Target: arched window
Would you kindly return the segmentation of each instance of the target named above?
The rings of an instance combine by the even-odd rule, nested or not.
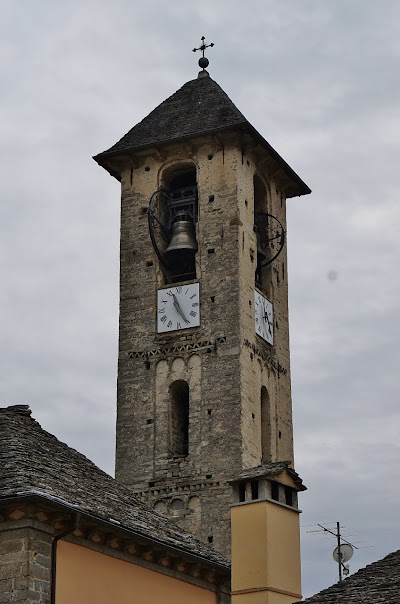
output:
[[[187,382],[183,380],[177,380],[171,384],[169,389],[170,393],[169,428],[169,447],[171,455],[184,456],[188,455],[189,427],[189,386]]]
[[[195,257],[197,250],[197,243],[195,230],[198,212],[198,198],[196,168],[191,164],[183,164],[169,169],[163,174],[162,187],[168,193],[168,197],[165,201],[165,218],[169,241],[166,243],[165,256],[169,267],[165,272],[166,281],[173,283],[196,279],[196,266]]]
[[[265,264],[266,258],[270,256],[270,250],[266,247],[265,236],[268,229],[268,197],[267,190],[262,180],[255,174],[253,180],[254,202],[254,220],[255,230],[257,237],[257,265],[255,273],[255,283],[258,288],[268,293],[270,282],[270,266]]]
[[[264,463],[271,460],[271,424],[270,403],[270,399],[267,388],[264,386],[262,386],[261,391],[261,451],[262,463]]]
[[[254,213],[256,214],[262,212],[268,212],[267,203],[267,191],[265,186],[262,180],[255,174],[253,178],[254,196]]]

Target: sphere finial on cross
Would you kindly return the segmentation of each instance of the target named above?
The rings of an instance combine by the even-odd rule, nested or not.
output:
[[[203,69],[203,72],[209,64],[209,60],[205,57],[204,53],[206,48],[215,46],[214,45],[214,43],[207,44],[205,40],[205,36],[201,36],[201,42],[202,42],[199,48],[195,48],[194,47],[193,52],[199,51],[198,50],[202,51],[202,58],[201,56],[198,62],[199,66]]]

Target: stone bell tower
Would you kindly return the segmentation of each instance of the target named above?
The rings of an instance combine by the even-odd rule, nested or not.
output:
[[[293,443],[289,351],[286,240],[286,198],[308,194],[311,190],[250,124],[216,82],[203,70],[128,132],[120,141],[94,159],[121,183],[121,244],[119,360],[118,378],[116,479],[128,486],[147,503],[226,554],[230,549],[230,508],[233,487],[227,482],[246,469],[279,461],[293,463]]]

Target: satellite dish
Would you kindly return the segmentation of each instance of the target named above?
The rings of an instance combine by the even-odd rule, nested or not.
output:
[[[341,544],[340,547],[341,560],[339,560],[339,546],[336,547],[333,552],[333,559],[337,562],[345,563],[351,559],[353,555],[353,547],[349,544]]]

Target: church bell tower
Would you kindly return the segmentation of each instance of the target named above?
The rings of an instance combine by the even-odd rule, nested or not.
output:
[[[205,69],[160,105],[113,146],[94,159],[121,183],[120,311],[117,422],[116,477],[150,505],[225,554],[230,554],[230,505],[232,501],[232,482],[239,473],[257,466],[285,462],[293,468],[293,440],[290,379],[286,242],[286,198],[310,194],[310,189],[245,118]]]

